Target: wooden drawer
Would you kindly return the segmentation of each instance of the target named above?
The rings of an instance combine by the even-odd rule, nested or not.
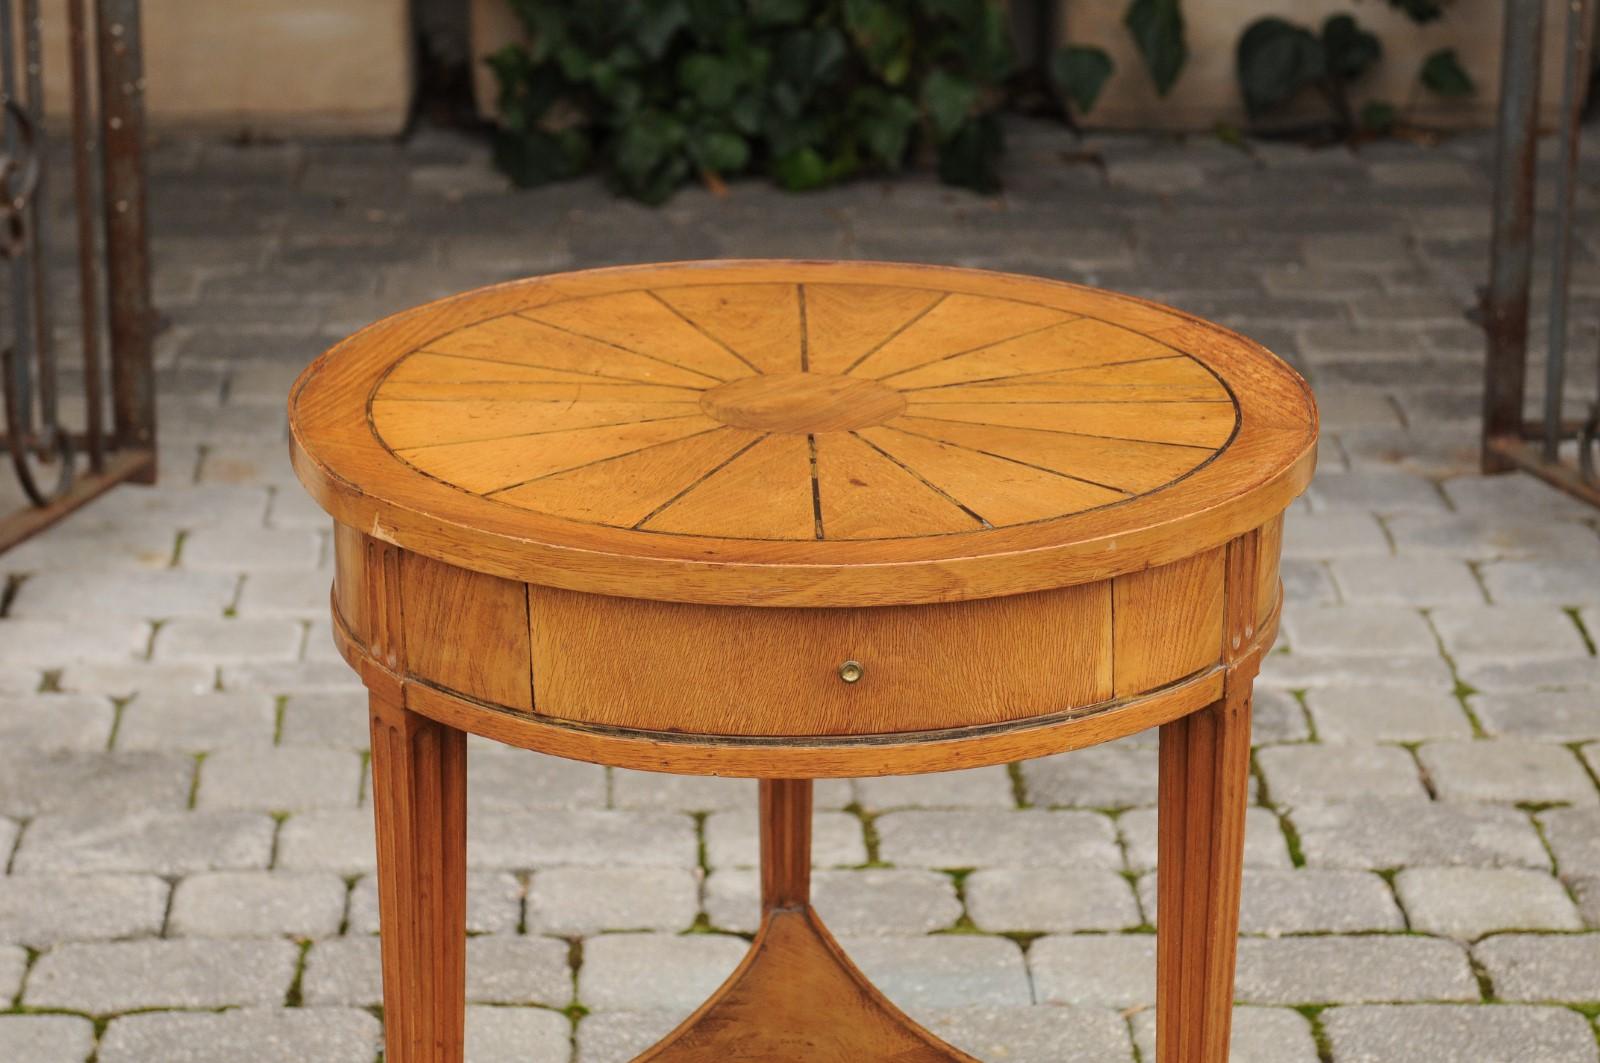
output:
[[[532,588],[533,682],[538,711],[585,722],[642,729],[735,735],[801,735],[890,733],[990,723],[1034,715],[1054,707],[1103,701],[1111,693],[1109,587],[1097,585],[956,604],[852,609],[776,609],[689,605],[603,597],[542,588]],[[846,660],[860,663],[860,681],[844,682],[839,671]]]
[[[1073,587],[955,603],[842,609],[717,606],[614,597],[530,585],[453,567],[341,529],[336,536],[336,599],[346,626],[381,660],[401,662],[408,677],[509,710],[578,723],[630,730],[728,736],[803,736],[896,734],[1005,723],[1138,696],[1216,666],[1222,657],[1225,547],[1168,565]],[[1276,582],[1276,526],[1259,534],[1258,570],[1274,589],[1261,595],[1261,609],[1270,609]],[[848,683],[840,674],[845,661],[860,664],[860,678]]]

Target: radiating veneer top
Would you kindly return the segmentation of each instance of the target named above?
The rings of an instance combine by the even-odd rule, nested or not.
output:
[[[535,583],[633,597],[714,603],[847,606],[973,599],[1086,582],[1192,555],[1270,520],[1306,484],[1314,458],[1316,411],[1302,379],[1258,344],[1179,312],[1124,296],[1051,281],[978,271],[871,263],[703,262],[567,273],[483,289],[390,317],[331,349],[304,372],[291,397],[294,461],[305,484],[342,524],[456,565]]]

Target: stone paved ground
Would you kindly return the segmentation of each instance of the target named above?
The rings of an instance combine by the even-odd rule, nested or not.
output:
[[[165,145],[152,157],[161,369],[163,482],[156,490],[124,489],[0,560],[0,1005],[0,1060],[34,1063],[235,1060],[370,1063],[379,1051],[376,925],[361,693],[328,639],[328,524],[294,485],[285,458],[284,394],[297,369],[332,338],[389,310],[476,283],[575,265],[715,255],[865,256],[954,262],[1071,277],[1156,296],[1243,328],[1294,360],[1316,383],[1327,431],[1321,471],[1289,521],[1285,636],[1261,683],[1238,990],[1236,1063],[1595,1062],[1600,991],[1600,516],[1525,478],[1482,479],[1472,471],[1481,339],[1463,314],[1485,269],[1486,139],[1343,152],[1106,138],[1085,146],[1043,127],[1019,128],[1006,197],[977,200],[918,179],[790,197],[743,185],[724,201],[691,190],[658,213],[610,200],[594,183],[506,194],[469,141],[426,131],[408,144]],[[818,788],[818,904],[868,973],[915,1016],[986,1059],[1039,1062],[1152,1060],[1155,748],[1143,738],[1078,754],[939,778],[832,783]],[[755,920],[753,785],[637,775],[480,746],[472,752],[470,1059],[625,1060],[698,1002],[736,962]],[[1600,291],[1600,202],[1586,185],[1576,274],[1582,320],[1592,321]]]

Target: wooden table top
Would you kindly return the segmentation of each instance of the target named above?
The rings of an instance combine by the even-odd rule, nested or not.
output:
[[[596,270],[513,282],[429,304],[370,326],[323,355],[298,380],[290,401],[294,461],[302,481],[342,524],[455,565],[528,582],[629,597],[730,604],[857,606],[975,599],[1085,582],[1189,556],[1271,519],[1306,485],[1315,459],[1316,410],[1304,381],[1262,346],[1221,328],[1139,299],[1036,278],[958,269],[868,263],[706,262]]]

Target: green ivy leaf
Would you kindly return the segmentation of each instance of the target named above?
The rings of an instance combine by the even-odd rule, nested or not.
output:
[[[744,135],[753,135],[760,130],[762,115],[762,100],[759,94],[752,92],[741,93],[727,110],[727,116],[737,130]]]
[[[937,138],[941,143],[953,138],[966,123],[969,115],[979,99],[979,87],[967,79],[936,68],[922,81],[922,103],[928,114]]]
[[[643,112],[632,122],[623,128],[616,139],[612,155],[614,164],[622,171],[629,174],[644,174],[659,166],[682,146],[685,134],[682,124],[677,118],[659,111]]]
[[[905,159],[919,116],[917,106],[904,95],[887,93],[880,89],[868,87],[857,91],[852,98],[850,109],[854,126],[870,157],[879,164],[890,169],[897,169]]]
[[[654,0],[647,4],[633,32],[633,37],[643,55],[652,61],[662,59],[676,35],[690,23],[689,6],[682,0]]]
[[[642,105],[645,92],[637,77],[626,69],[609,60],[594,63],[589,69],[588,79],[596,94],[609,105],[618,116],[630,115]]]
[[[549,56],[553,50],[564,45],[567,39],[568,19],[560,9],[541,0],[510,0],[510,5],[522,24],[530,43],[530,52],[535,62],[541,62]]]
[[[689,24],[697,37],[703,42],[719,41],[724,39],[730,26],[742,24],[746,19],[743,7],[743,0],[686,0],[689,13]],[[590,6],[599,7],[591,0],[585,0],[584,3],[568,5],[573,8]]]
[[[790,116],[776,109],[769,109],[765,114],[762,129],[768,153],[775,158],[792,154],[806,148],[817,148],[834,138],[832,124],[819,115]]]
[[[531,127],[543,110],[543,106],[531,100],[533,89],[539,79],[539,70],[523,46],[508,45],[487,57],[485,61],[495,76],[498,88],[497,101],[499,113],[504,127],[519,131]]]
[[[679,65],[678,80],[682,89],[707,111],[720,112],[727,110],[739,94],[742,83],[742,71],[731,61],[715,54],[697,53],[685,57]]]
[[[1160,95],[1164,98],[1173,86],[1187,59],[1184,21],[1178,0],[1132,0],[1124,15],[1124,24],[1130,32]]]
[[[690,138],[688,146],[692,157],[701,170],[726,176],[743,171],[747,167],[751,155],[749,146],[744,138],[735,133],[714,129],[695,132]]]
[[[1469,96],[1476,92],[1475,82],[1462,66],[1453,49],[1442,49],[1432,53],[1425,59],[1420,72],[1420,79],[1423,85],[1431,91],[1446,98],[1459,98]]]
[[[830,27],[807,32],[795,39],[799,50],[798,54],[805,57],[803,64],[813,82],[819,84],[833,81],[838,75],[848,56],[847,42],[841,32]]]
[[[826,29],[789,31],[780,39],[774,55],[769,83],[774,102],[789,115],[798,115],[804,111],[820,89],[840,76],[849,53],[847,44],[842,34],[835,29]]]
[[[1377,37],[1361,28],[1351,15],[1335,15],[1325,21],[1321,34],[1327,72],[1345,82],[1353,81],[1379,60],[1383,48]]]
[[[1104,85],[1114,70],[1113,60],[1102,49],[1090,46],[1070,45],[1058,49],[1051,57],[1049,68],[1051,77],[1057,89],[1067,97],[1081,114],[1091,111]]]
[[[1375,100],[1364,104],[1361,113],[1361,125],[1364,130],[1375,135],[1386,136],[1392,132],[1398,120],[1398,113],[1395,107],[1388,102]]]
[[[964,124],[953,137],[940,145],[938,162],[940,179],[947,183],[986,194],[997,192],[1001,186],[998,171],[998,162],[1003,153],[1003,131],[998,114],[985,113]]]
[[[552,56],[565,77],[573,81],[582,81],[589,80],[599,63],[583,49],[574,44],[569,43],[555,50]]]
[[[1009,10],[1005,5],[991,0],[984,0],[979,5],[974,18],[958,28],[955,39],[959,45],[958,52],[964,57],[968,74],[983,82],[997,83],[1010,76],[1016,64]]]
[[[653,205],[662,202],[692,175],[691,163],[684,150],[685,128],[676,117],[661,111],[643,111],[636,119],[622,128],[610,147],[610,180],[621,192]]]
[[[791,190],[806,190],[819,187],[828,182],[828,168],[826,162],[814,148],[807,147],[775,159],[773,163],[773,174],[782,186]]]
[[[928,17],[962,25],[970,25],[982,16],[982,9],[992,0],[920,0],[919,6]]]
[[[1402,11],[1416,24],[1425,24],[1443,17],[1445,4],[1450,0],[1388,0],[1389,7]]]
[[[803,21],[812,9],[809,0],[749,0],[748,7],[752,19],[758,24],[770,26],[778,26],[793,25]]]
[[[590,145],[584,133],[576,128],[553,133],[537,130],[518,132],[497,129],[492,136],[494,162],[518,187],[531,187],[576,176],[587,167],[590,156]]]
[[[1240,38],[1236,55],[1237,75],[1248,113],[1255,117],[1287,102],[1304,88],[1323,77],[1326,69],[1323,43],[1306,29],[1275,17],[1267,17],[1252,23]]]
[[[902,83],[910,71],[914,40],[911,21],[897,6],[884,0],[845,0],[842,10],[846,28],[868,66],[887,84],[896,85]]]

